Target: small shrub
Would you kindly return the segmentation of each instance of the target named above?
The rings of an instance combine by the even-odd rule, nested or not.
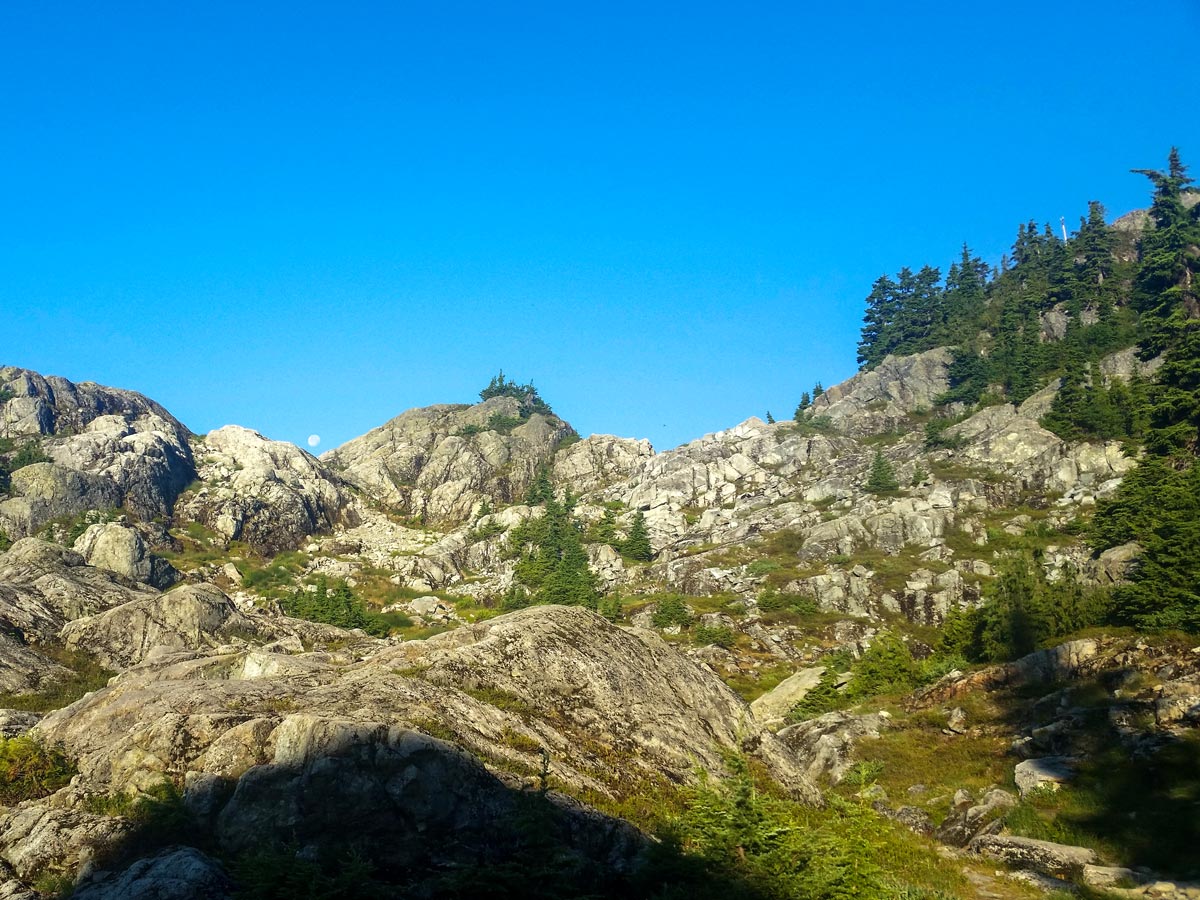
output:
[[[21,736],[9,739],[0,738],[0,805],[10,806],[25,800],[46,796],[66,785],[76,773],[73,763],[59,748],[45,746],[29,736]]]
[[[733,630],[726,626],[716,626],[702,625],[695,628],[693,632],[693,640],[699,646],[715,645],[727,649],[733,648],[736,636]]]
[[[961,436],[947,434],[946,430],[951,426],[957,423],[956,419],[938,418],[926,423],[924,430],[924,442],[926,449],[959,449],[967,442]]]
[[[747,567],[748,574],[755,576],[764,576],[776,571],[782,567],[780,563],[774,560],[768,559],[760,559],[750,563]]]
[[[652,616],[652,624],[657,628],[664,628],[677,625],[682,627],[686,627],[691,624],[692,617],[682,596],[678,595],[666,595],[658,600]]]
[[[785,610],[790,610],[802,615],[816,615],[819,611],[819,607],[815,599],[807,596],[788,592],[772,590],[767,590],[758,595],[757,602],[759,610],[764,613]]]

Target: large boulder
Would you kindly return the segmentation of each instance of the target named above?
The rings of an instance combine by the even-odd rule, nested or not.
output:
[[[380,656],[404,658],[409,666],[421,666],[423,679],[436,685],[481,689],[516,698],[521,704],[564,719],[572,729],[586,735],[589,743],[625,752],[650,772],[686,780],[698,765],[713,772],[723,768],[722,751],[738,747],[758,731],[746,704],[710,671],[681,655],[651,631],[621,629],[583,608],[535,607],[459,629],[421,642],[406,642]],[[793,757],[772,734],[760,732],[755,739],[765,763],[782,783],[813,802],[819,797]]]
[[[1017,836],[984,834],[974,839],[968,847],[972,852],[999,860],[1015,868],[1031,870],[1052,877],[1076,880],[1082,876],[1085,866],[1099,864],[1099,858],[1095,851],[1089,848],[1072,846]]]
[[[71,893],[72,900],[225,900],[233,896],[233,884],[223,868],[213,859],[195,848],[187,847],[172,847],[146,859],[138,860],[119,873],[94,872]]]
[[[150,553],[140,532],[133,527],[117,523],[100,523],[89,527],[75,542],[74,549],[83,556],[89,565],[105,569],[163,590],[176,583],[181,576],[168,561]]]
[[[878,739],[880,732],[890,724],[887,712],[860,714],[844,711],[834,711],[788,727],[779,732],[778,736],[804,765],[807,777],[814,781],[825,779],[834,784],[839,783],[855,764],[855,747],[863,740]]]
[[[220,644],[228,635],[239,632],[257,633],[253,625],[218,588],[207,584],[188,584],[164,594],[131,601],[97,615],[80,618],[66,624],[60,635],[66,646],[87,651],[105,665],[114,668],[124,668],[142,661],[152,650],[193,650]]]
[[[792,708],[820,683],[821,678],[826,671],[825,667],[819,666],[802,669],[787,678],[774,688],[751,702],[750,709],[756,720],[764,725],[775,725],[784,722]]]

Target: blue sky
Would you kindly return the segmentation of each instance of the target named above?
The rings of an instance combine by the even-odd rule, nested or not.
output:
[[[817,379],[828,385],[852,375],[863,298],[877,275],[927,263],[947,267],[964,241],[995,263],[1025,220],[1077,223],[1092,198],[1116,215],[1148,203],[1148,183],[1129,168],[1162,166],[1173,143],[1200,175],[1200,121],[1195,114],[1200,5],[1193,0],[1143,2],[853,3],[817,11],[798,3],[309,3],[5,2],[0,9],[0,363],[140,390],[160,401],[199,433],[232,421],[296,443],[317,432],[324,451],[415,405],[471,401],[497,370],[537,385],[545,399],[580,430],[650,438],[660,450],[768,411],[783,419]]]

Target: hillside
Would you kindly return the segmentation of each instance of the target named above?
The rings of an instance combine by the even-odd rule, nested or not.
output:
[[[964,246],[945,277],[929,264],[878,279],[868,293],[856,376],[802,393],[791,421],[749,420],[663,453],[644,440],[577,433],[532,387],[496,375],[474,402],[412,409],[319,458],[234,424],[199,436],[141,394],[0,367],[0,897],[334,897],[613,896],[1017,898],[1071,890],[1090,896],[1200,897],[1200,737],[1200,209],[1174,150],[1164,171],[1147,170],[1153,205],[1110,224],[1096,202],[1070,237],[1022,223],[1011,255],[992,268]]]

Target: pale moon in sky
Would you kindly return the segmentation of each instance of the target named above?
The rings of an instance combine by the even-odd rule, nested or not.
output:
[[[309,446],[314,448],[318,446],[321,440],[320,436],[316,434],[313,434],[308,437],[307,442]]]

